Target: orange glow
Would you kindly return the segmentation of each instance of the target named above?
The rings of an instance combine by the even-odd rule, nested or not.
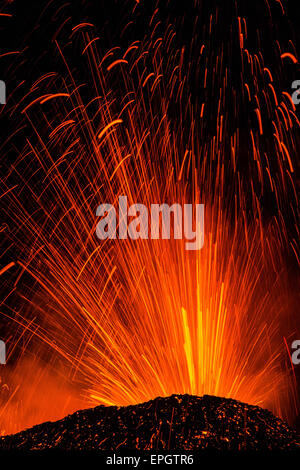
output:
[[[273,117],[276,170],[268,162],[269,155],[260,151],[259,140],[264,131],[257,96],[252,96],[258,126],[247,131],[254,157],[249,164],[250,177],[275,189],[278,206],[277,215],[267,222],[263,221],[261,204],[252,184],[252,193],[245,195],[243,176],[237,170],[243,151],[239,128],[229,136],[221,87],[217,128],[213,137],[203,145],[208,106],[203,102],[199,111],[185,105],[175,123],[169,117],[168,105],[177,95],[184,102],[184,82],[179,65],[164,70],[160,62],[160,42],[131,46],[125,60],[119,59],[115,49],[100,60],[97,41],[92,41],[83,24],[71,34],[84,34],[82,49],[90,67],[91,84],[77,83],[67,66],[67,60],[59,44],[57,49],[66,66],[66,77],[60,82],[50,74],[40,79],[22,110],[33,130],[14,167],[20,182],[12,191],[5,180],[9,212],[18,230],[9,234],[11,242],[23,254],[2,269],[1,276],[8,276],[16,266],[13,293],[23,305],[2,310],[2,314],[13,320],[15,329],[10,338],[11,358],[18,351],[17,366],[9,364],[0,384],[0,430],[2,434],[12,433],[48,419],[57,419],[76,409],[100,404],[125,405],[175,393],[208,394],[232,398],[271,409],[277,415],[288,418],[293,415],[294,398],[293,385],[285,366],[286,351],[283,336],[286,318],[291,314],[287,273],[284,262],[285,232],[280,213],[281,190],[291,179],[293,157],[286,136],[297,123],[287,120],[283,126],[278,112]],[[200,252],[186,252],[183,240],[98,240],[95,234],[97,205],[107,202],[116,205],[119,195],[127,195],[129,204],[180,203],[205,203],[205,246]],[[268,100],[274,105],[274,87],[269,83]],[[143,66],[146,55],[154,58],[151,67]],[[86,85],[93,89],[93,96],[86,99]],[[250,99],[251,87],[245,83],[246,97]],[[209,68],[205,66],[203,79],[209,80]],[[131,77],[134,73],[139,77],[138,86]],[[257,73],[265,73],[257,61]],[[285,99],[286,108],[291,109],[290,99]],[[242,50],[246,62],[250,51]]]

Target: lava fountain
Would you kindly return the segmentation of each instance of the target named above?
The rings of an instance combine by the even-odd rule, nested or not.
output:
[[[175,28],[168,24],[161,35],[157,10],[151,18],[149,32],[144,38],[103,52],[93,24],[83,23],[73,26],[68,42],[55,41],[55,60],[63,65],[64,72],[49,71],[32,84],[22,99],[10,103],[11,108],[27,125],[20,128],[22,147],[15,146],[16,157],[2,181],[6,222],[1,229],[5,236],[4,252],[9,258],[1,272],[5,291],[1,312],[5,320],[9,358],[2,380],[0,418],[2,434],[12,433],[42,421],[59,418],[73,410],[98,404],[127,405],[174,394],[213,395],[235,399],[270,409],[278,416],[291,419],[295,413],[296,400],[294,379],[291,373],[284,339],[292,334],[289,318],[293,317],[295,296],[289,283],[289,272],[285,258],[287,248],[297,255],[296,237],[291,243],[282,213],[289,193],[291,212],[295,209],[294,160],[299,122],[292,102],[287,93],[280,91],[280,79],[264,62],[262,54],[247,46],[247,17],[235,17],[236,35],[231,44],[238,44],[240,66],[244,72],[237,87],[231,79],[231,63],[225,43],[219,44],[217,32],[221,22],[219,6],[210,17],[207,34],[194,63],[185,49],[177,46]],[[98,240],[95,233],[97,223],[96,208],[105,201],[116,205],[120,195],[126,195],[129,204],[200,203],[205,204],[205,238],[202,251],[186,252],[183,240]],[[204,93],[196,99],[191,96],[190,80],[195,74]],[[271,196],[275,209],[272,216],[265,217],[263,203],[266,194]],[[253,122],[242,130],[239,119],[243,111],[251,110]],[[277,65],[291,59],[279,55]],[[76,69],[70,64],[76,48]],[[135,3],[133,11],[143,6]]]

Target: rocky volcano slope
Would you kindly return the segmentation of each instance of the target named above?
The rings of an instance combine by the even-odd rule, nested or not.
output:
[[[293,450],[300,449],[300,440],[296,433],[286,424],[274,416],[271,412],[230,399],[208,396],[175,395],[165,398],[157,398],[146,403],[124,407],[113,407],[99,406],[95,408],[79,411],[56,422],[46,422],[12,436],[7,436],[0,439],[0,449],[42,450],[47,449],[72,450],[112,450],[125,449],[148,450],[195,450],[199,449],[216,450]]]

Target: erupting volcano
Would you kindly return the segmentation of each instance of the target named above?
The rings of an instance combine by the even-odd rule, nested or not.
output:
[[[6,69],[7,104],[0,109],[5,135],[1,143],[2,166],[1,199],[3,206],[1,268],[2,283],[0,336],[7,345],[7,364],[0,366],[0,436],[25,431],[0,441],[0,447],[41,448],[115,448],[122,445],[137,449],[164,448],[266,449],[299,448],[297,435],[280,418],[295,426],[298,410],[297,370],[290,358],[290,344],[299,336],[299,249],[297,176],[299,156],[299,111],[291,97],[291,85],[300,75],[291,9],[280,0],[246,2],[191,0],[183,2],[159,1],[62,1],[40,1],[26,13],[20,1],[9,2],[0,11],[0,19],[9,47],[0,57]],[[122,195],[130,206],[139,203],[149,209],[154,204],[204,204],[204,245],[200,251],[186,251],[184,239],[97,239],[97,206],[108,202],[115,207]],[[24,429],[90,407],[58,422]]]

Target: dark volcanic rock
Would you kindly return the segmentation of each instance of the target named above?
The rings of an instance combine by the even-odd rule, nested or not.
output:
[[[79,411],[57,422],[47,422],[12,436],[7,436],[0,439],[0,449],[40,450],[44,449],[77,450],[115,450],[119,449],[156,450],[189,450],[206,449],[229,450],[300,450],[299,436],[284,423],[270,412],[254,406],[244,404],[234,400],[208,396],[199,397],[187,395],[174,395],[166,398],[159,398],[142,404],[125,407],[109,407],[101,406],[91,409]]]

